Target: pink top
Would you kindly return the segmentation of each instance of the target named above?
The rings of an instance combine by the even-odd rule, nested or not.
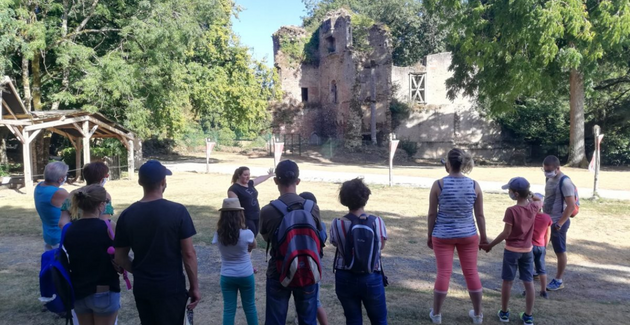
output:
[[[529,252],[532,248],[532,238],[534,227],[535,217],[541,207],[540,201],[534,201],[525,206],[521,206],[517,205],[507,208],[505,214],[503,221],[508,224],[512,225],[512,230],[506,241],[505,249],[515,252]]]
[[[548,244],[545,241],[545,237],[547,232],[549,228],[553,223],[551,218],[548,214],[542,213],[537,213],[535,220],[533,233],[532,242],[534,246],[540,246],[544,247]]]

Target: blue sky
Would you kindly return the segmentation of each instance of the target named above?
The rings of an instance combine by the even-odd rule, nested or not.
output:
[[[232,19],[234,32],[240,36],[241,42],[245,46],[250,47],[250,51],[256,59],[261,60],[266,57],[268,66],[273,66],[273,46],[271,35],[283,25],[301,25],[301,17],[305,15],[304,10],[304,6],[301,0],[236,0],[237,4],[245,9],[239,13],[239,19]]]

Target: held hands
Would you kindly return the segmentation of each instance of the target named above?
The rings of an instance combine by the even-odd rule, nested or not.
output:
[[[427,246],[431,249],[433,249],[432,236],[429,236],[427,240]]]
[[[486,251],[486,253],[489,253],[491,250],[493,246],[489,245],[491,244],[485,243],[479,245],[479,249],[482,250]]]

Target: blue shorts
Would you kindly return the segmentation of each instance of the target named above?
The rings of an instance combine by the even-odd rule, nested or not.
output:
[[[562,226],[560,230],[556,230],[554,223],[551,228],[551,240],[555,253],[566,253],[566,236],[571,223],[569,218]]]
[[[540,246],[533,246],[533,251],[532,249],[534,263],[536,274],[541,275],[547,274],[546,273],[546,266],[545,261],[546,251],[546,247]]]
[[[322,307],[322,305],[320,299],[321,285],[319,281],[317,285],[318,286],[317,299],[317,307],[318,309]]]
[[[106,292],[96,293],[81,299],[75,301],[74,309],[77,314],[93,314],[101,316],[108,316],[113,314],[120,309],[120,292]]]
[[[513,281],[516,277],[516,270],[518,269],[520,277],[519,278],[524,282],[533,282],[533,255],[531,251],[526,253],[513,252],[506,249],[504,251],[502,274],[502,279],[506,281]]]

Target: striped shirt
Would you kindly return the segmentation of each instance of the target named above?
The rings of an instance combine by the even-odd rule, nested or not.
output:
[[[338,218],[334,219],[331,225],[330,236],[330,241],[337,249],[336,259],[334,262],[334,269],[339,269],[343,270],[348,269],[345,265],[344,258],[346,234],[350,231],[351,221],[344,217],[345,218]],[[387,238],[387,234],[385,225],[381,217],[376,217],[375,224],[376,222],[376,236],[382,239],[378,243],[378,251],[377,258],[380,259],[382,244]],[[375,271],[381,271],[381,265],[379,261]]]
[[[437,217],[432,235],[437,238],[462,238],[476,235],[477,231],[473,216],[473,209],[477,196],[475,190],[475,181],[467,177],[452,177],[448,176],[443,179],[443,183],[439,197],[439,206]]]

